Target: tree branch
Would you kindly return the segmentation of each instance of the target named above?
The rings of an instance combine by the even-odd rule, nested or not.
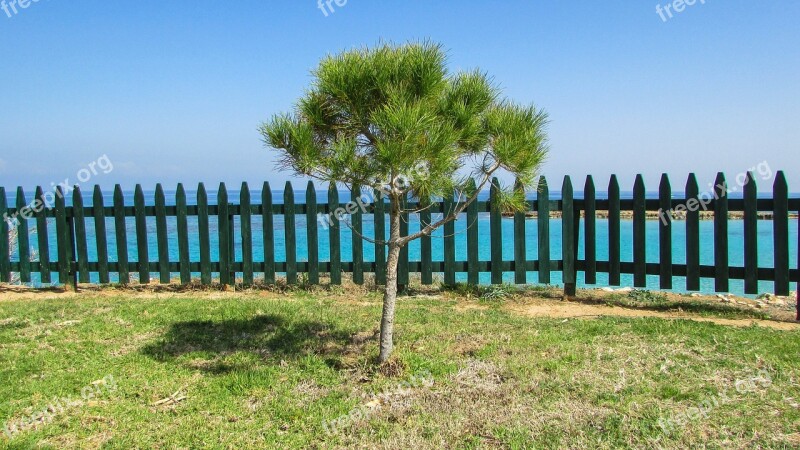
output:
[[[498,161],[490,169],[486,171],[483,179],[476,189],[475,193],[451,213],[438,222],[427,226],[420,231],[412,235],[400,239],[397,243],[401,246],[405,245],[410,242],[421,237],[430,235],[434,231],[450,221],[454,220],[475,200],[491,177],[494,172],[499,169],[501,165]]]

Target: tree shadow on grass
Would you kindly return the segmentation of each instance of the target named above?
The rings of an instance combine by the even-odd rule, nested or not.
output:
[[[167,362],[172,361],[184,355],[192,353],[218,360],[227,356],[239,353],[254,355],[266,361],[279,362],[283,360],[293,360],[313,353],[324,358],[326,364],[335,369],[342,368],[342,356],[349,351],[353,340],[353,334],[332,324],[316,321],[290,321],[278,315],[260,315],[254,318],[243,320],[203,321],[190,321],[173,323],[166,334],[157,342],[147,345],[141,349],[142,353],[158,361]],[[232,365],[222,362],[197,365],[193,366],[208,373],[225,373],[235,369]]]

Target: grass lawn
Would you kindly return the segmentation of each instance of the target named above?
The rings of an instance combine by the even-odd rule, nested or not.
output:
[[[62,295],[0,295],[0,417],[11,436],[0,434],[0,448],[565,448],[684,448],[692,445],[713,448],[800,447],[800,332],[755,326],[739,327],[660,317],[536,317],[520,314],[527,300],[500,295],[471,300],[465,292],[431,293],[401,299],[398,311],[395,360],[381,368],[374,365],[381,297],[376,292],[323,291],[143,293],[116,291]],[[703,316],[735,317],[737,313],[711,308]],[[46,415],[39,413],[50,405],[56,406]]]

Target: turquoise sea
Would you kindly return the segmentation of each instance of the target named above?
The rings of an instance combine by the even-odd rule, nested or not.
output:
[[[758,225],[759,267],[773,267],[773,238],[771,221],[760,221]],[[731,220],[729,224],[729,244],[730,266],[742,266],[744,257],[743,220]],[[700,221],[701,240],[700,258],[703,265],[713,265],[713,221]],[[675,221],[673,228],[673,256],[675,263],[685,263],[685,222]],[[647,243],[647,261],[657,263],[659,250],[658,235],[658,221],[652,220],[646,223]],[[483,262],[490,259],[489,232],[489,214],[480,214],[478,224],[481,246],[478,254]],[[608,220],[597,219],[597,260],[608,260]],[[622,220],[621,257],[623,261],[632,261],[632,220]],[[282,216],[276,215],[274,220],[276,261],[285,261],[284,221]],[[296,219],[298,261],[307,261],[306,218],[298,215]],[[536,219],[528,219],[526,229],[528,260],[537,259],[538,230]],[[466,261],[466,220],[463,216],[456,224],[456,257],[458,261]],[[513,219],[503,219],[503,260],[513,260]],[[553,259],[561,259],[561,220],[551,218],[551,254]],[[254,256],[256,261],[264,261],[261,218],[253,216]],[[197,217],[189,217],[191,261],[199,261]],[[352,232],[344,225],[340,231],[342,247],[342,261],[352,261]],[[790,225],[790,242],[791,268],[797,268],[798,220],[792,219]],[[128,250],[131,262],[138,259],[134,218],[127,218]],[[168,219],[170,261],[179,260],[175,217]],[[149,217],[148,222],[148,248],[151,261],[157,261],[155,218]],[[106,223],[110,261],[116,261],[116,242],[113,219],[109,218]],[[328,261],[330,253],[328,231],[319,226],[320,261]],[[96,249],[93,220],[86,220],[90,261],[96,261]],[[443,234],[440,230],[433,235],[433,260],[443,260]],[[216,217],[210,219],[211,232],[212,260],[217,260],[218,242]],[[365,235],[374,236],[374,225],[371,214],[363,216],[363,228]],[[374,261],[374,244],[364,241],[364,261]],[[420,242],[410,243],[409,255],[412,261],[420,259]],[[240,220],[236,217],[236,258],[241,261],[241,237],[238,232]],[[702,279],[701,292],[714,293],[714,279]],[[50,255],[56,255],[53,219],[49,223],[50,239]],[[742,296],[744,288],[742,281],[731,280],[731,292]],[[685,278],[675,276],[674,285],[676,292],[685,291]],[[759,292],[773,292],[773,282],[760,282]],[[418,217],[411,215],[409,226],[411,233],[419,229]],[[659,289],[658,276],[649,276],[648,289]],[[296,190],[296,203],[305,203],[305,190]],[[622,286],[633,286],[632,275],[622,275]],[[607,286],[608,275],[598,274],[598,286]],[[281,203],[284,192],[275,190],[273,194],[274,203]],[[238,203],[239,191],[229,191],[230,203]],[[584,236],[581,232],[578,257],[584,257]],[[552,284],[560,284],[562,274],[554,272],[551,279]],[[109,189],[105,194],[105,206],[112,205],[112,193]],[[327,203],[327,192],[320,190],[317,201]],[[187,192],[188,204],[195,204],[196,192]],[[528,273],[528,283],[538,282],[538,273]],[[209,193],[209,204],[216,204],[216,189]],[[126,205],[133,205],[133,192],[126,192]],[[349,192],[340,192],[340,203],[349,200]],[[153,205],[153,191],[145,193],[149,205]],[[174,192],[165,192],[169,203],[174,203]],[[489,284],[490,274],[481,274],[481,282]],[[506,273],[504,279],[513,284],[514,273]],[[587,287],[583,281],[583,273],[578,273],[579,287]],[[36,239],[31,237],[32,251],[38,251]],[[260,192],[252,192],[253,203],[260,199]],[[85,205],[91,205],[90,194],[84,193]],[[466,281],[466,274],[457,274],[458,281]],[[560,198],[559,192],[553,192],[550,198]],[[8,198],[9,205],[14,204],[13,198]],[[38,284],[37,276],[34,274],[34,284]],[[15,253],[11,260],[19,260]],[[97,281],[97,275],[92,275],[93,281]],[[576,198],[581,198],[581,194],[576,192]],[[605,195],[598,192],[598,199]]]

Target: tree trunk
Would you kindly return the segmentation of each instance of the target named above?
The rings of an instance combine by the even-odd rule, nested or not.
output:
[[[379,362],[382,363],[388,360],[391,354],[393,347],[393,330],[397,293],[398,267],[400,251],[400,245],[397,244],[400,237],[400,204],[399,199],[395,196],[391,196],[389,249],[387,261],[387,276],[384,295],[383,311],[381,324],[380,349]]]

